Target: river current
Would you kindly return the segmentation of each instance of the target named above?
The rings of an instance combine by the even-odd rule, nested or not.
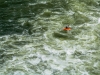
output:
[[[0,0],[0,75],[100,75],[100,1],[98,0]],[[63,28],[66,26],[72,27],[70,31],[63,31]]]

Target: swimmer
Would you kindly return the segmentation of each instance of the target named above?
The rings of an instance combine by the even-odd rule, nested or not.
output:
[[[67,31],[71,30],[71,28],[67,26],[62,30]]]

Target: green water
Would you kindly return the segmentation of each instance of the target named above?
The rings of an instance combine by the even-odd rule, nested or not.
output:
[[[0,75],[100,75],[100,23],[100,1],[98,0],[35,0],[31,1],[33,0],[8,1],[6,0],[5,2],[1,0],[1,8],[3,11],[0,15],[4,15],[0,19],[1,28],[0,37]],[[62,30],[65,26],[68,26],[72,28],[72,30],[67,32]],[[6,17],[4,17],[4,16],[6,12]]]

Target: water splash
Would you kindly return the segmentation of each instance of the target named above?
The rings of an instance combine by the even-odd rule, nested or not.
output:
[[[100,28],[99,23],[99,17],[96,15],[99,15],[98,10],[94,10],[95,4],[96,6],[95,1],[86,1],[88,2],[82,1],[84,3],[80,3],[81,0],[75,1],[68,0],[68,6],[72,5],[67,11],[66,9],[66,5],[65,7],[61,6],[63,2],[62,2],[58,0],[56,2],[58,1],[58,5],[52,0],[50,2],[43,0],[38,2],[34,4],[27,3],[31,6],[38,6],[36,7],[38,14],[33,18],[35,19],[25,18],[19,18],[18,20],[25,29],[27,31],[23,31],[23,34],[21,35],[16,34],[10,35],[1,36],[0,39],[0,53],[1,51],[0,58],[0,68],[1,66],[0,74],[3,75],[34,75],[32,74],[39,75],[98,75],[100,74],[99,69],[100,68],[99,64],[99,48],[100,50],[99,43],[99,36],[100,38],[99,31],[100,33],[99,28]],[[61,29],[67,25],[71,25],[69,26],[72,27],[72,30],[68,32],[63,32]],[[48,5],[53,5],[52,8]],[[90,3],[91,2],[89,6],[86,4]],[[84,4],[84,7],[80,6]],[[81,7],[85,9],[82,10]],[[37,8],[41,9],[39,11]],[[44,6],[48,6],[49,7],[44,7]],[[37,5],[41,6],[41,8]],[[65,1],[67,0],[62,0]],[[91,9],[90,7],[91,4]],[[30,32],[31,34],[28,33]]]

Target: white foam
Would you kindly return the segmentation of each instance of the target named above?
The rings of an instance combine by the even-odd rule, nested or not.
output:
[[[18,71],[14,72],[14,75],[25,75],[25,73],[21,71]]]
[[[50,64],[51,68],[56,70],[63,71],[64,66],[54,64]]]
[[[98,18],[98,22],[100,25],[100,18]]]
[[[34,59],[32,59],[28,60],[28,62],[34,65],[38,65],[36,64],[40,63],[41,60],[38,58]]]
[[[48,70],[50,69],[45,69],[43,75],[52,75],[52,71]]]

